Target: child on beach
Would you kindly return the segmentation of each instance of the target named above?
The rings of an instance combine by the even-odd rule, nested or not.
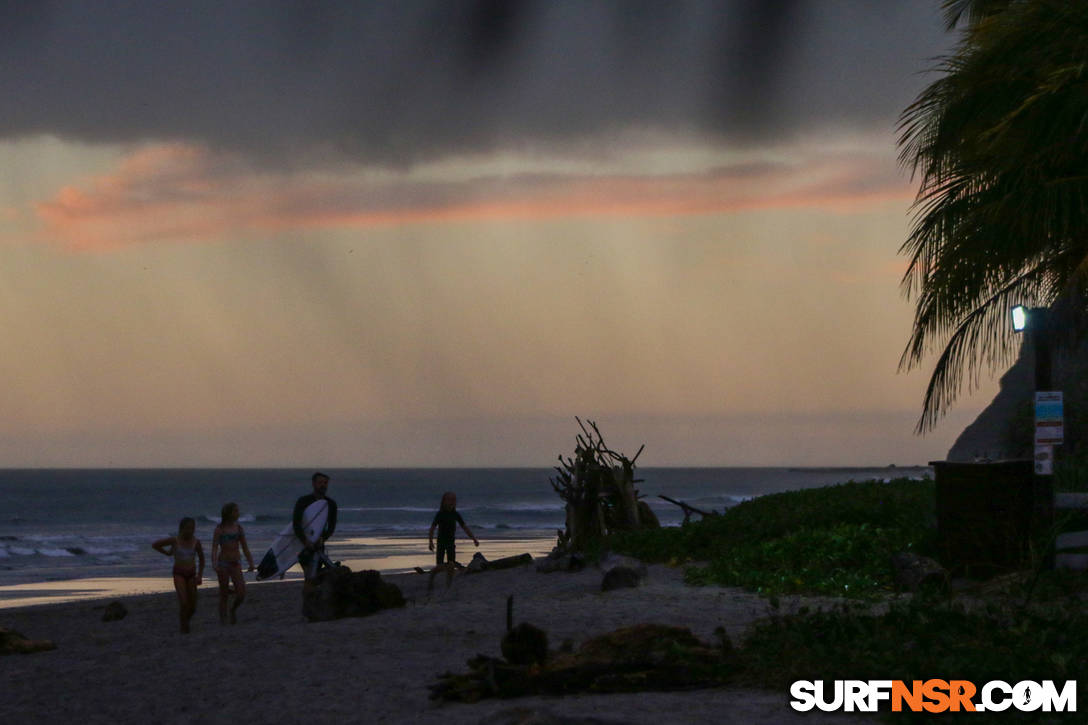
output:
[[[240,511],[238,505],[232,502],[224,505],[221,511],[221,522],[216,528],[213,534],[212,555],[212,566],[217,572],[219,588],[219,615],[221,624],[228,623],[228,601],[233,583],[234,602],[229,611],[229,624],[236,624],[236,611],[244,601],[246,590],[244,577],[241,565],[241,556],[243,552],[249,565],[248,571],[255,571],[254,563],[246,541],[244,530],[238,522]]]
[[[156,551],[174,558],[173,579],[179,602],[180,614],[180,633],[190,633],[190,621],[195,611],[197,599],[197,588],[202,582],[202,576],[205,564],[205,558],[200,541],[195,538],[195,519],[186,516],[179,521],[178,534],[155,541],[152,546]]]
[[[431,572],[428,587],[429,591],[433,589],[433,582],[438,571],[444,568],[447,573],[447,588],[451,584],[456,563],[455,556],[455,536],[458,523],[478,548],[479,541],[465,523],[460,515],[456,510],[456,494],[452,492],[445,492],[442,497],[439,510],[433,520],[428,535],[428,542],[429,550],[435,551],[433,538],[436,527],[438,528],[438,547],[436,555],[436,566]],[[446,564],[442,562],[446,557]]]

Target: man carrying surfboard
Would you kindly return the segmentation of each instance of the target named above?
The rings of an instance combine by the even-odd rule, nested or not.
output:
[[[297,557],[304,573],[304,591],[311,589],[324,551],[324,544],[332,535],[335,529],[337,520],[337,503],[326,495],[330,478],[322,472],[315,472],[312,476],[313,492],[298,498],[293,511],[293,527],[295,535],[303,544],[303,548]],[[323,501],[326,507],[324,525],[318,528],[306,525],[306,512],[314,504]]]

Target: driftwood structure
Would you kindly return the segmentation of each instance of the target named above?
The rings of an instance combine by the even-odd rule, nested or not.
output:
[[[473,574],[488,571],[499,570],[529,565],[533,563],[533,556],[529,553],[525,553],[518,555],[510,556],[488,561],[481,553],[476,552],[468,565],[464,568],[465,574]]]
[[[577,435],[574,457],[559,456],[560,466],[556,466],[557,476],[551,480],[552,486],[566,504],[566,529],[559,533],[558,550],[570,552],[582,552],[590,542],[598,541],[611,532],[626,531],[659,526],[659,522],[648,505],[640,500],[635,484],[642,481],[634,477],[635,464],[645,445],[641,446],[631,460],[607,446],[596,424],[592,421],[583,422],[576,417],[583,434]]]
[[[473,702],[492,697],[506,698],[530,695],[552,695],[683,690],[720,686],[730,681],[739,670],[740,661],[723,629],[718,630],[719,643],[713,644],[702,643],[688,629],[651,623],[632,626],[589,639],[573,652],[548,652],[546,633],[524,622],[503,636],[503,659],[480,654],[468,661],[469,673],[446,672],[430,687],[432,699]]]

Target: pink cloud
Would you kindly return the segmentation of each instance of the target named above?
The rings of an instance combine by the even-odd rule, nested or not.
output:
[[[530,174],[446,182],[374,182],[348,174],[332,175],[296,174],[255,170],[230,157],[217,156],[199,147],[172,144],[146,148],[128,157],[113,172],[61,190],[35,206],[43,237],[72,250],[100,250],[156,241],[210,241],[279,231],[361,227],[465,220],[619,216],[677,216],[781,208],[819,208],[845,214],[887,200],[910,200],[914,191],[880,160],[855,155],[819,157],[793,164],[747,164],[690,174],[573,176]]]

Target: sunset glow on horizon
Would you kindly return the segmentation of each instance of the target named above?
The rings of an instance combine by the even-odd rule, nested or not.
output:
[[[465,80],[463,96],[450,95],[446,70],[409,56],[426,38],[409,36],[399,56],[376,34],[363,45],[390,52],[404,65],[359,67],[345,59],[356,29],[413,22],[439,6],[412,2],[404,13],[368,7],[313,36],[320,45],[269,51],[271,67],[228,66],[223,88],[252,89],[245,103],[192,75],[187,82],[100,79],[88,65],[98,46],[65,45],[73,66],[36,65],[28,39],[9,74],[55,73],[56,107],[82,109],[67,115],[38,97],[0,128],[6,183],[0,186],[0,316],[9,353],[0,362],[0,466],[547,466],[574,441],[574,416],[596,420],[619,449],[646,447],[643,465],[906,465],[936,460],[997,389],[989,379],[925,439],[913,435],[927,375],[896,372],[913,314],[899,287],[915,185],[896,163],[895,116],[920,88],[929,57],[948,44],[937,9],[921,1],[897,5],[897,17],[804,3],[795,20],[798,57],[815,53],[824,71],[797,58],[768,80],[785,100],[764,110],[769,121],[679,122],[703,104],[674,85],[708,83],[698,58],[677,56],[684,43],[660,38],[646,50],[674,75],[629,77],[619,64],[577,86],[574,59],[601,53],[562,7],[543,10],[516,55],[486,86]],[[415,68],[398,115],[318,83],[296,84],[302,99],[281,99],[276,87],[308,64],[375,89]],[[735,2],[678,4],[675,32],[695,33],[709,8],[726,18]],[[836,27],[847,11],[897,50],[843,42]],[[62,13],[12,32],[65,34],[88,20],[65,4]],[[122,21],[108,2],[94,21],[137,23],[150,37],[169,32],[167,20],[150,11]],[[529,57],[532,52],[553,54],[569,21],[571,70]],[[111,90],[112,106],[84,92],[79,83]],[[663,98],[639,107],[638,83]],[[738,82],[729,92],[772,98]],[[633,87],[598,102],[603,87]],[[226,29],[206,41],[231,48]],[[894,25],[909,18],[916,32],[908,37]],[[866,88],[873,97],[869,108],[852,97]],[[822,87],[828,99],[817,107],[810,96]],[[707,85],[703,103],[721,103]],[[563,72],[568,90],[546,75]],[[838,82],[857,86],[838,97]]]

